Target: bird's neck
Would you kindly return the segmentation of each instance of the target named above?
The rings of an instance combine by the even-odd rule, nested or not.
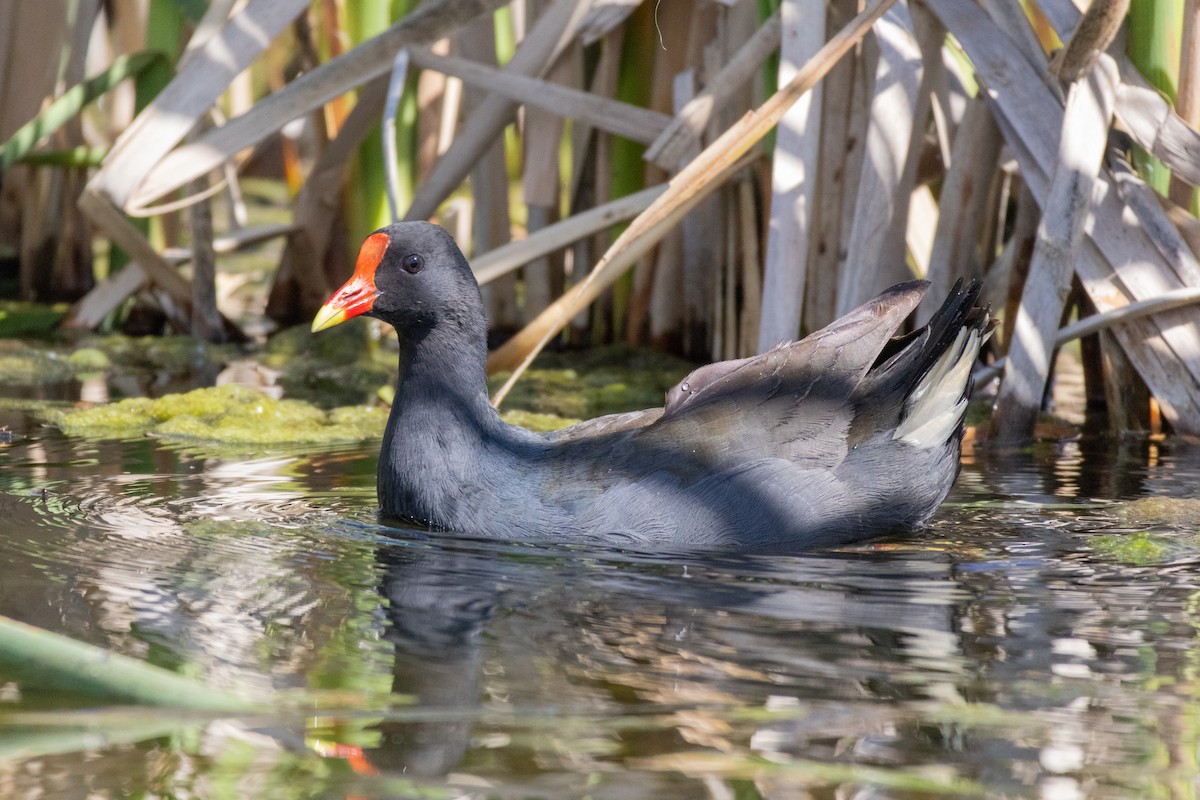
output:
[[[466,343],[441,337],[435,331],[417,341],[401,339],[400,377],[381,452],[378,479],[379,499],[385,513],[417,519],[441,527],[457,527],[471,488],[477,484],[490,452],[503,448],[507,430],[488,401],[486,378],[486,349],[483,341]]]
[[[458,331],[451,335],[439,330],[434,330],[420,338],[402,338],[396,402],[405,411],[437,416],[438,411],[491,419],[496,416],[489,403],[486,376],[486,340],[484,334],[468,336],[465,331]]]

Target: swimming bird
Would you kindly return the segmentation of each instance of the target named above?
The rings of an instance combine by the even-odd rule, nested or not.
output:
[[[701,367],[670,391],[663,408],[600,417],[548,434],[506,424],[489,402],[486,380],[486,323],[479,287],[466,259],[448,232],[428,222],[403,222],[384,227],[365,238],[352,276],[319,311],[311,328],[316,332],[361,314],[394,325],[400,342],[400,375],[378,462],[377,494],[383,514],[420,526],[488,537],[608,542],[636,548],[714,548],[761,552],[840,544],[925,525],[948,493],[958,473],[965,410],[971,386],[971,368],[993,323],[987,310],[976,305],[979,285],[957,286],[925,327],[903,336],[894,336],[929,287],[923,282],[900,283],[803,340],[781,345],[755,357]]]

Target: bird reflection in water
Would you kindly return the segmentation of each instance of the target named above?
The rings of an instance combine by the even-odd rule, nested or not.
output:
[[[379,588],[388,617],[387,637],[395,647],[392,692],[415,697],[415,705],[371,727],[380,741],[361,752],[365,769],[388,775],[434,778],[454,770],[481,734],[496,689],[485,674],[485,662],[507,673],[514,682],[564,680],[562,689],[538,683],[541,703],[554,696],[556,714],[571,714],[572,706],[616,715],[633,712],[676,713],[671,709],[750,693],[764,705],[782,692],[828,700],[829,681],[841,684],[840,694],[861,700],[865,691],[879,699],[954,694],[955,668],[933,680],[942,685],[912,684],[913,664],[959,664],[952,620],[955,595],[947,558],[932,552],[893,554],[871,551],[766,559],[714,554],[638,559],[619,552],[540,551],[537,559],[505,557],[486,546],[462,549],[436,542],[381,547],[375,554],[382,573]],[[816,713],[804,720],[757,727],[746,734],[790,748],[831,736],[826,715]],[[556,649],[556,678],[537,675],[536,654],[511,641],[505,610],[527,606],[534,617],[520,622],[542,651]],[[724,746],[682,715],[665,740]],[[613,734],[613,746],[637,757],[664,741],[660,730],[639,743],[639,733]],[[849,627],[859,629],[864,649],[853,660],[830,660]],[[840,734],[854,736],[876,729],[882,717],[842,719]],[[773,624],[745,627],[750,617],[772,620]],[[758,664],[755,674],[745,667],[748,660]]]

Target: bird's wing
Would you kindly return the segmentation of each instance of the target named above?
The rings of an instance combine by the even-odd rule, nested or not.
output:
[[[894,334],[921,299],[929,285],[923,282],[909,282],[892,288],[801,341],[770,350],[721,373],[667,409],[660,419],[632,437],[641,449],[690,448],[697,464],[732,463],[744,458],[778,457],[806,468],[829,468],[838,465],[846,452],[846,434],[854,413],[848,399]]]
[[[754,360],[756,356],[746,358],[717,362],[702,366],[690,373],[666,393],[665,404],[665,413],[672,413],[684,404],[690,401],[707,387]],[[777,348],[785,345],[781,344]]]
[[[580,442],[594,438],[642,428],[658,420],[663,414],[663,408],[654,408],[637,411],[607,415],[584,421],[560,430],[551,432],[546,435],[547,441],[554,443]]]

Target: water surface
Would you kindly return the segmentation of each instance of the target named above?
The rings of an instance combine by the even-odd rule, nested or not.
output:
[[[1200,447],[1179,442],[1061,443],[1018,455],[968,457],[957,488],[928,531],[836,551],[765,557],[651,553],[583,546],[506,544],[383,526],[374,511],[375,445],[238,453],[145,439],[107,443],[68,439],[17,411],[2,411],[13,441],[0,442],[0,614],[252,696],[301,699],[258,717],[217,718],[109,706],[0,676],[0,797],[329,797],[670,798],[1010,796],[1056,798],[1197,795],[1196,756],[1200,738],[1200,561],[1195,522],[1123,513],[1122,502],[1150,496],[1194,498],[1200,485]]]

